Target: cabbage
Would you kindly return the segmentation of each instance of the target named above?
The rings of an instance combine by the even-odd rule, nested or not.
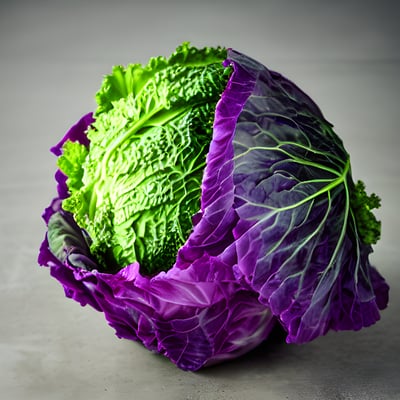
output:
[[[244,354],[265,340],[277,321],[287,331],[287,343],[306,343],[332,330],[357,330],[375,323],[388,302],[388,285],[369,261],[369,256],[380,235],[380,223],[371,211],[381,204],[377,195],[367,195],[364,183],[352,179],[349,156],[340,140],[313,101],[289,80],[235,50],[219,48],[197,49],[184,42],[170,58],[152,58],[147,66],[132,64],[125,68],[118,66],[105,78],[96,98],[98,106],[94,113],[85,114],[51,150],[58,157],[57,196],[43,214],[48,229],[39,254],[39,264],[50,268],[51,273],[64,287],[66,296],[102,312],[119,337],[138,341],[151,350],[164,355],[182,369],[194,370]]]

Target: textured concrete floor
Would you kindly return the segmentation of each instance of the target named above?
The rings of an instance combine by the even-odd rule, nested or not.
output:
[[[400,345],[400,266],[398,197],[400,184],[399,146],[400,136],[398,125],[400,82],[399,33],[399,8],[394,1],[217,1],[87,1],[22,1],[0,2],[0,252],[1,256],[0,303],[0,391],[2,399],[139,399],[187,400],[212,399],[400,399],[399,361]],[[55,193],[53,178],[56,159],[47,151],[81,115],[94,107],[93,96],[111,65],[147,61],[150,56],[170,54],[185,39],[196,45],[222,45],[236,48],[289,77],[314,98],[343,140],[351,156],[354,176],[365,181],[369,190],[379,193],[384,201],[379,216],[383,224],[382,238],[371,259],[391,285],[390,307],[382,313],[382,320],[374,326],[359,332],[331,333],[304,346],[287,345],[276,337],[240,359],[196,373],[182,372],[164,358],[151,354],[136,343],[117,339],[101,314],[65,298],[61,286],[48,275],[48,270],[37,266],[36,259],[45,228],[39,216]]]

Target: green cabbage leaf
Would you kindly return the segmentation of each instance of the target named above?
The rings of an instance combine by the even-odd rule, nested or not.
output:
[[[162,57],[152,58],[147,65],[133,64],[126,67],[116,66],[110,75],[105,78],[96,98],[98,105],[94,122],[87,133],[90,143],[90,153],[79,142],[67,142],[58,163],[60,170],[67,176],[70,195],[63,203],[63,208],[74,214],[78,224],[87,231],[92,239],[91,252],[107,271],[117,270],[136,261],[140,263],[142,270],[151,273],[168,269],[174,264],[178,250],[185,242],[192,228],[192,217],[200,208],[201,181],[213,129],[214,111],[229,78],[231,68],[225,68],[222,63],[226,57],[226,50],[219,48],[206,48],[199,51],[185,43],[168,59]]]

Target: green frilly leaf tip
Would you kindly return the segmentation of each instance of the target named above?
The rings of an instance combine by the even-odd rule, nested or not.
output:
[[[351,195],[351,207],[353,211],[359,236],[364,243],[369,245],[376,244],[380,238],[381,232],[381,222],[377,220],[372,210],[380,207],[381,201],[379,197],[374,193],[368,195],[365,190],[365,184],[359,180],[355,185]]]
[[[64,154],[59,160],[59,167],[67,176],[70,196],[63,201],[63,208],[71,212],[79,225],[88,232],[92,240],[91,251],[102,269],[114,272],[135,261],[140,263],[142,273],[150,274],[169,269],[174,263],[178,249],[183,245],[192,229],[192,217],[200,208],[201,182],[207,153],[213,130],[214,111],[231,73],[231,69],[222,66],[228,52],[223,48],[210,48],[198,49],[184,42],[168,59],[163,57],[152,58],[146,66],[135,64],[114,67],[111,74],[105,77],[102,85],[96,96],[98,106],[95,112],[95,121],[88,131],[90,142],[90,151],[86,153],[78,143],[65,142]]]
[[[67,171],[68,175],[67,184],[70,191],[79,190],[82,185],[82,179],[84,171],[82,166],[85,160],[88,153],[87,147],[77,142],[66,141],[66,142],[63,146],[63,151],[62,155],[58,159],[58,165],[61,171]]]

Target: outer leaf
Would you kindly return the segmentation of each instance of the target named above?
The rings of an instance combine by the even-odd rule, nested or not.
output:
[[[258,301],[258,296],[243,282],[237,281],[230,266],[218,258],[205,254],[184,269],[173,268],[166,273],[160,273],[153,278],[140,275],[138,263],[129,265],[114,274],[98,272],[98,267],[90,254],[87,235],[78,227],[71,214],[61,209],[61,201],[58,197],[45,211],[44,218],[50,229],[40,249],[39,263],[49,267],[52,275],[64,286],[65,295],[77,301],[83,306],[88,304],[97,310],[103,312],[110,325],[115,329],[118,337],[140,341],[146,348],[164,355],[181,368],[187,370],[198,370],[199,368],[236,357],[255,347],[265,339],[274,325],[274,320],[270,311]],[[87,127],[78,122],[67,134],[64,141],[72,137],[84,140]],[[67,191],[64,176],[58,174],[59,193],[63,194]]]
[[[360,239],[351,198],[355,188],[351,178],[349,158],[340,140],[313,102],[292,83],[261,65],[231,50],[229,57],[235,68],[235,74],[245,70],[255,83],[251,94],[246,101],[237,123],[233,140],[234,150],[233,180],[234,184],[234,208],[240,220],[234,229],[238,276],[243,276],[260,295],[260,300],[278,316],[288,332],[287,342],[306,342],[330,330],[357,329],[370,325],[379,319],[379,309],[386,306],[388,288],[383,279],[369,263],[368,256],[372,249]]]

